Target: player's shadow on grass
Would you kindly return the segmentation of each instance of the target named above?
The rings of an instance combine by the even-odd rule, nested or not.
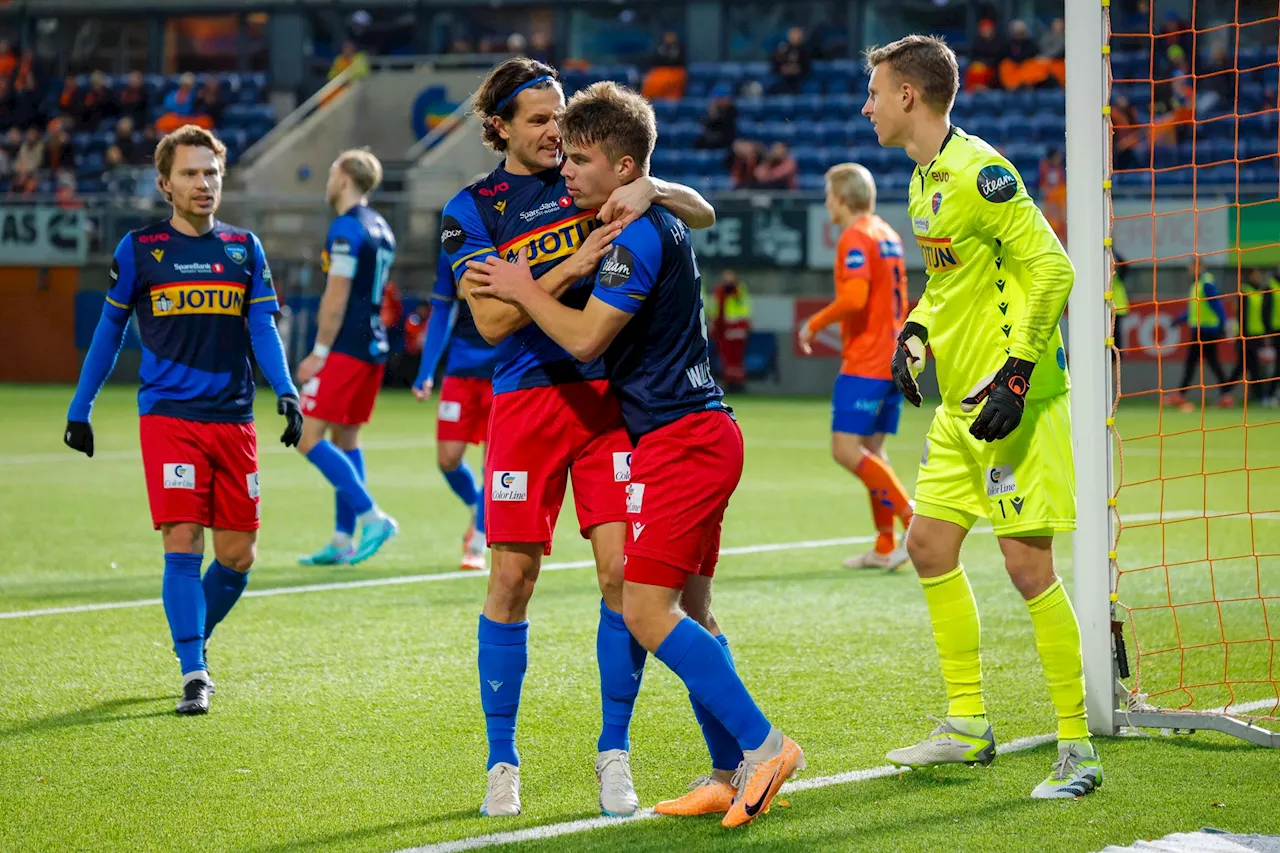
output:
[[[172,696],[135,697],[110,700],[88,708],[54,714],[8,728],[0,729],[0,740],[52,730],[72,727],[143,719],[173,715]]]
[[[322,836],[289,841],[267,847],[257,847],[245,848],[246,853],[304,853],[327,850],[340,843],[366,840],[401,831],[421,829],[433,825],[467,820],[478,817],[478,810],[473,807],[437,815],[428,816],[418,819],[406,820],[354,829],[344,832],[337,832]],[[492,831],[502,831],[499,827]]]

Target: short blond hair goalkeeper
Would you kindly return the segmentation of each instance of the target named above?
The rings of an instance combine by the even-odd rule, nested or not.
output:
[[[1059,756],[1049,777],[1032,792],[1034,798],[1069,798],[1090,793],[1102,784],[1103,773],[1087,727],[1079,627],[1071,603],[1053,567],[1053,535],[1074,529],[1075,513],[1068,374],[1059,324],[1075,275],[1057,236],[1027,193],[1015,168],[989,144],[951,125],[949,116],[959,80],[955,55],[941,39],[915,35],[867,52],[868,99],[861,113],[871,119],[881,145],[902,148],[918,164],[910,180],[909,206],[913,230],[929,274],[926,289],[898,338],[891,374],[907,401],[918,407],[922,401],[916,380],[924,365],[926,344],[933,350],[941,399],[929,431],[916,486],[916,506],[907,546],[924,589],[949,701],[948,715],[924,742],[888,753],[890,762],[915,767],[954,762],[988,764],[995,758],[995,740],[983,705],[977,607],[959,558],[966,535],[979,517],[991,520],[1010,578],[1026,600],[1051,699],[1058,717]]]

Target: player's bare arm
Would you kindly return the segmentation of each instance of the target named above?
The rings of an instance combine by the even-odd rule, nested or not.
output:
[[[517,265],[505,264],[516,269],[516,274],[507,273],[489,278],[487,266],[477,264],[476,276],[486,282],[476,288],[481,295],[517,304],[551,338],[579,361],[588,362],[602,355],[633,315],[615,308],[593,297],[584,310],[570,308],[538,286],[529,273],[528,257],[522,254]]]
[[[350,277],[330,274],[328,278],[319,309],[317,334],[314,349],[297,367],[297,380],[304,385],[317,375],[324,366],[328,352],[335,342],[343,321],[349,299],[352,281]]]
[[[472,310],[478,330],[490,344],[496,344],[529,324],[532,319],[519,305],[503,301],[485,292],[475,293],[478,284],[493,282],[504,277],[532,278],[525,263],[523,273],[518,265],[507,262],[495,255],[482,262],[469,261],[460,283],[461,290]],[[574,254],[536,280],[538,287],[557,299],[575,282],[594,273],[600,261],[612,247],[612,242],[623,228],[622,222],[613,222],[595,229]],[[478,271],[484,273],[485,279],[481,281],[477,279]]]
[[[605,223],[619,222],[624,226],[638,219],[654,204],[661,205],[667,208],[691,228],[698,229],[708,228],[715,224],[715,209],[695,190],[686,186],[646,176],[618,188],[611,194],[607,202],[601,207],[599,217]]]

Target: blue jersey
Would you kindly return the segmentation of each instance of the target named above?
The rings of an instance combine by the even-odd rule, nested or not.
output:
[[[396,245],[393,233],[381,215],[366,205],[357,205],[335,219],[330,227],[322,260],[322,269],[329,274],[351,279],[350,293],[341,327],[331,350],[368,362],[377,363],[385,362],[388,352],[387,334],[381,319],[381,306],[384,290],[394,261]]]
[[[512,262],[531,246],[531,270],[535,279],[575,252],[598,223],[594,211],[584,211],[575,205],[558,170],[549,170],[533,175],[514,175],[500,167],[484,179],[462,190],[444,207],[441,223],[442,248],[459,282],[466,272],[465,262],[497,254]],[[493,393],[605,378],[603,361],[580,363],[531,323],[496,346],[497,363],[493,377]],[[583,308],[591,293],[590,279],[584,279],[566,291],[561,301],[575,308]]]
[[[437,278],[432,293],[432,300],[451,304],[454,312],[452,327],[449,336],[445,376],[492,379],[497,359],[495,347],[487,342],[478,330],[469,306],[464,299],[460,299],[449,259],[442,253],[437,265]]]
[[[249,357],[250,341],[246,318],[253,314],[278,312],[277,300],[262,245],[255,234],[217,221],[209,233],[195,238],[177,231],[166,221],[127,234],[115,249],[107,304],[121,310],[136,311],[142,354],[138,400],[140,415],[159,415],[201,422],[249,422],[253,421],[254,379]]]
[[[611,344],[604,357],[611,386],[619,398],[626,427],[633,441],[686,415],[712,409],[726,409],[722,402],[723,392],[712,379],[700,274],[686,225],[666,209],[655,205],[641,218],[627,226],[617,238],[598,271],[592,296],[634,316]]]

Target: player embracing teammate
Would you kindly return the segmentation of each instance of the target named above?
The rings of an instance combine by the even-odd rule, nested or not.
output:
[[[743,437],[711,375],[700,275],[686,225],[664,206],[655,205],[619,233],[596,273],[588,300],[580,308],[558,301],[534,280],[530,268],[533,252],[522,245],[512,264],[495,259],[468,262],[469,274],[485,282],[472,296],[492,296],[520,306],[545,334],[583,364],[603,362],[634,446],[626,506],[630,528],[626,543],[622,606],[626,629],[680,677],[689,690],[718,770],[726,753],[741,758],[729,779],[710,777],[683,798],[658,805],[667,815],[724,812],[724,826],[741,826],[766,811],[784,782],[805,764],[802,750],[764,717],[740,679],[710,613],[711,585],[718,557],[723,515],[743,472]],[[573,96],[560,119],[566,188],[578,208],[600,207],[621,188],[645,179],[657,131],[652,107],[640,95],[607,82],[597,83]]]

